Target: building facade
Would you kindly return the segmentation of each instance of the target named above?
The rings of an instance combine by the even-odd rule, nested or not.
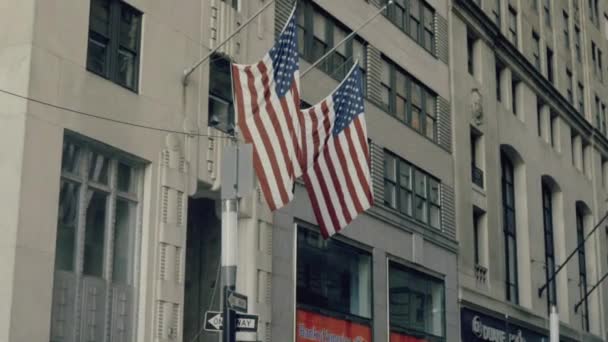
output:
[[[269,49],[293,6],[293,1],[279,0],[183,81],[183,71],[213,49],[268,1],[188,0],[177,3],[151,0],[27,0],[2,7],[0,17],[8,29],[0,38],[0,104],[4,107],[0,135],[6,147],[0,156],[0,173],[4,194],[0,208],[4,237],[0,246],[0,342],[55,341],[213,341],[219,335],[204,330],[204,311],[219,309],[220,196],[222,152],[235,128],[229,62],[254,63]],[[330,93],[356,59],[366,78],[366,116],[371,148],[375,206],[333,240],[321,240],[304,188],[298,183],[294,202],[276,212],[270,212],[258,190],[241,200],[239,210],[239,239],[237,291],[248,296],[248,311],[260,316],[258,332],[238,334],[239,341],[289,341],[335,335],[366,340],[408,341],[412,340],[457,341],[460,335],[459,316],[452,113],[448,41],[450,4],[439,0],[399,1],[302,79],[304,105],[316,103]],[[298,1],[298,35],[302,71],[381,8],[384,1]]]
[[[603,55],[608,47],[606,5],[605,1],[531,1],[497,0],[467,1],[453,0],[451,7],[450,41],[459,46],[451,49],[451,78],[453,99],[454,125],[456,204],[459,250],[459,281],[462,341],[487,341],[492,336],[521,336],[527,341],[548,341],[549,307],[554,304],[558,308],[562,341],[601,341],[607,338],[607,284],[603,283],[585,299],[584,294],[594,286],[608,270],[606,242],[608,236],[603,219],[606,213],[608,142],[606,138],[606,68]],[[585,237],[601,222],[601,227],[583,243]],[[556,270],[563,265],[562,270],[554,277]]]

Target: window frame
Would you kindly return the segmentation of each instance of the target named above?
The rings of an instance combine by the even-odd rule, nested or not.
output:
[[[389,340],[391,332],[411,335],[417,337],[423,336],[431,341],[439,342],[443,342],[447,340],[446,331],[447,320],[446,315],[446,292],[445,279],[427,273],[409,266],[394,258],[388,258],[387,263],[387,283],[388,291],[387,295],[388,307],[388,316]],[[441,304],[442,308],[441,312],[442,316],[441,329],[443,333],[443,336],[438,336],[426,331],[422,331],[411,327],[407,327],[391,321],[391,286],[390,284],[391,272],[403,272],[407,274],[423,281],[432,282],[442,286],[442,298],[443,300]],[[426,320],[424,324],[426,325]]]
[[[98,32],[92,27],[94,6],[90,5],[89,15],[88,38],[86,68],[88,71],[136,93],[139,92],[140,74],[140,70],[143,21],[143,12],[121,0],[100,0],[108,3],[109,8],[108,13],[107,36],[104,37],[102,33]],[[138,18],[137,31],[135,35],[136,44],[134,50],[121,44],[121,21],[123,11],[128,11],[133,13]],[[118,65],[118,57],[122,48],[133,56],[133,87],[123,83],[119,80]],[[106,47],[104,71],[97,71],[91,66],[90,47],[91,41],[95,41],[101,37],[106,40]],[[92,4],[91,0],[88,4]]]
[[[541,181],[542,213],[543,211],[543,226],[545,254],[545,278],[548,290],[547,295],[547,312],[550,312],[551,305],[557,305],[557,279],[554,278],[549,284],[549,280],[554,276],[556,263],[555,250],[555,238],[553,216],[553,193],[547,184]]]
[[[436,10],[424,0],[395,0],[392,6],[388,7],[384,12],[385,17],[393,24],[407,35],[425,50],[437,58],[435,39]],[[433,22],[428,27],[426,19],[429,12]],[[413,3],[417,3],[417,13],[412,12]],[[413,32],[413,28],[416,23],[417,32]],[[428,47],[426,40],[430,36],[430,41]],[[382,2],[385,4],[389,1],[385,0]],[[401,13],[398,18],[397,13]]]
[[[442,190],[441,181],[415,165],[386,149],[384,149],[383,165],[383,180],[385,195],[383,199],[383,205],[396,211],[414,220],[418,223],[424,226],[441,231],[442,229],[442,202],[441,204]],[[423,201],[426,207],[425,211],[426,217],[422,218],[417,217],[416,208],[417,199]],[[401,169],[405,164],[409,169],[409,184],[401,184]],[[389,158],[394,160],[395,169],[394,171],[395,179],[390,178],[387,167],[387,161]],[[387,184],[394,189],[394,203],[387,202],[386,194]],[[433,226],[431,211],[432,207],[437,210],[438,216],[438,226]],[[424,191],[418,191],[417,187],[418,173],[424,178]],[[409,211],[407,207],[403,211],[402,200],[402,191],[407,197],[409,194]],[[436,200],[432,200],[432,188],[433,184],[437,186]]]
[[[502,202],[503,228],[505,243],[505,280],[506,300],[518,304],[519,302],[519,292],[517,252],[517,235],[515,191],[515,171],[512,161],[502,151],[501,156],[501,166]],[[510,246],[513,246],[514,255],[510,255]],[[512,226],[509,225],[509,217],[512,216]],[[513,203],[509,204],[507,198],[511,198]],[[510,274],[513,267],[514,273]]]
[[[383,91],[388,91],[388,105],[382,102],[382,107],[392,116],[404,124],[434,143],[438,143],[438,120],[437,109],[438,95],[428,87],[414,77],[394,62],[383,55],[382,58],[383,62],[382,69],[387,68],[388,75],[390,84],[387,84],[382,80]],[[405,93],[403,99],[405,102],[405,113],[398,113],[397,99],[402,97],[398,92],[399,88],[397,82],[397,78],[402,78],[405,82]],[[419,105],[416,105],[416,98],[413,96],[418,89],[420,93]],[[432,108],[428,108],[430,103],[432,103]],[[417,121],[415,115],[419,116]]]
[[[581,311],[581,318],[582,330],[590,332],[588,299],[583,297],[585,294],[587,287],[587,276],[586,253],[585,246],[583,242],[585,234],[584,231],[584,214],[578,206],[576,208],[576,223],[577,243],[580,247],[577,252],[577,256],[579,261],[579,286],[582,300]]]
[[[126,310],[130,310],[129,331],[132,339],[137,335],[136,319],[139,287],[139,267],[141,260],[143,197],[145,170],[144,161],[113,148],[71,132],[65,132],[63,145],[62,161],[65,161],[66,145],[74,146],[79,149],[80,158],[84,158],[74,173],[62,167],[59,184],[69,183],[78,185],[77,205],[73,238],[74,247],[71,258],[71,269],[65,269],[58,266],[57,252],[55,252],[55,264],[53,270],[55,282],[58,272],[70,274],[75,278],[77,291],[72,294],[71,300],[82,301],[86,294],[82,292],[82,285],[86,278],[93,278],[104,283],[106,290],[101,294],[103,298],[104,322],[105,326],[111,326],[112,319],[108,313],[113,311],[113,286],[130,287],[133,291],[130,302]],[[87,225],[88,205],[83,204],[95,193],[103,194],[105,203],[103,229],[103,244],[101,254],[101,273],[98,275],[86,273],[85,268],[87,253],[86,236],[89,232]],[[134,206],[130,211],[129,235],[130,241],[129,259],[126,266],[126,276],[124,281],[115,280],[116,246],[118,205],[121,201]],[[90,174],[92,158],[105,158],[107,165],[105,181],[91,179]],[[121,189],[119,182],[119,164],[129,167],[129,190]],[[53,299],[51,321],[51,335],[53,331],[53,326],[55,319],[55,305],[62,305],[54,303],[55,293]],[[77,316],[72,312],[74,320],[71,324],[80,325],[85,317],[81,314]],[[75,339],[85,332],[78,331],[79,336],[73,330],[67,333]],[[56,244],[60,243],[59,231],[60,227],[58,222]]]

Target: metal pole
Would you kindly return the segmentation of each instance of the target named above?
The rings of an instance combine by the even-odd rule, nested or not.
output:
[[[591,231],[586,235],[582,242],[578,244],[578,245],[566,259],[557,269],[547,281],[545,284],[538,289],[538,296],[541,297],[543,292],[547,287],[555,278],[560,271],[564,268],[567,263],[576,253],[584,244],[589,237],[597,230],[605,219],[608,218],[608,211]]]
[[[236,244],[237,240],[238,212],[238,199],[232,198],[222,200],[222,209],[221,256],[222,278],[224,294],[223,299],[223,342],[235,342],[235,328],[233,322],[234,313],[228,308],[228,297],[229,291],[234,291],[236,284],[237,262],[237,248]]]
[[[270,1],[242,24],[231,34],[220,43],[205,56],[191,67],[184,70],[184,75],[182,81],[183,85],[186,86],[188,85],[188,79],[192,72],[213,55],[220,48],[224,45],[231,39],[238,34],[238,33],[272,4],[277,0],[270,0]]]
[[[310,71],[336,50],[340,46],[351,38],[359,31],[364,27],[368,25],[371,21],[388,8],[388,6],[392,4],[394,0],[389,0],[382,8],[358,27],[354,30],[348,35],[334,46],[333,48],[328,51],[303,72],[300,74],[300,78],[302,78]]]
[[[559,317],[557,309],[554,303],[551,307],[550,318],[550,342],[559,342]]]

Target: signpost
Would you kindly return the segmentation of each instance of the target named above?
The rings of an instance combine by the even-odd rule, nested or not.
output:
[[[258,326],[258,316],[249,314],[240,313],[236,313],[235,326],[237,332],[257,332]],[[206,331],[217,332],[223,332],[223,313],[218,311],[207,311],[205,314],[205,324],[204,328]]]

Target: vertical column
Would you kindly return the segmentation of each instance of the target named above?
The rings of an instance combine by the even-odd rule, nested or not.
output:
[[[155,304],[155,341],[161,342],[168,341],[181,341],[182,337],[181,324],[183,309],[184,286],[183,282],[186,236],[186,218],[187,203],[185,194],[187,189],[187,163],[184,159],[180,142],[177,135],[171,134],[167,136],[166,147],[162,152],[160,170],[160,220],[158,226],[157,260],[155,274],[156,285]]]

